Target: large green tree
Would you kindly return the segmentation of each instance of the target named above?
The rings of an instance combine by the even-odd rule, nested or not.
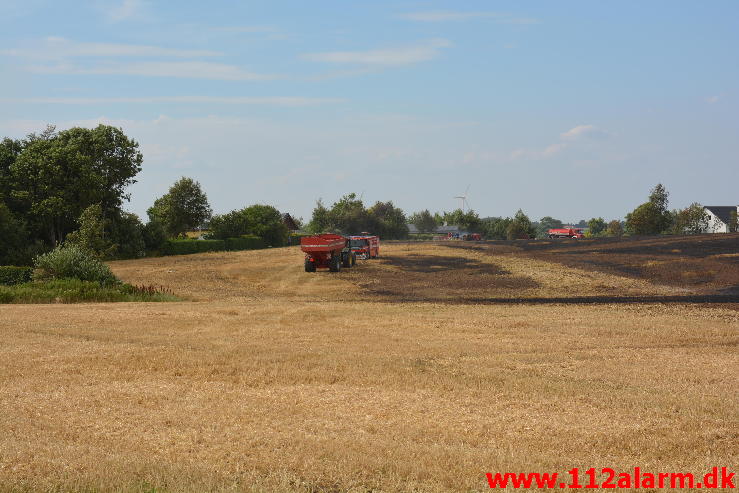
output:
[[[391,239],[402,239],[407,238],[408,232],[407,219],[404,212],[399,208],[394,206],[393,201],[382,202],[378,201],[367,211],[374,225],[374,233],[384,238]]]
[[[514,216],[507,229],[507,239],[524,239],[533,237],[536,233],[536,231],[527,215],[520,209],[519,209]]]
[[[123,201],[130,199],[124,190],[135,181],[134,176],[141,170],[142,156],[138,149],[138,144],[124,135],[121,129],[100,124],[96,129],[74,128],[56,133],[52,126],[39,135],[31,134],[21,144],[22,150],[14,155],[18,148],[17,144],[4,141],[0,168],[8,167],[2,172],[4,193],[11,208],[25,217],[32,234],[43,239],[53,245],[60,243],[68,233],[76,228],[76,221],[85,209],[93,204],[100,204],[104,218],[114,217],[120,210]]]
[[[626,216],[626,228],[630,233],[640,235],[659,234],[665,232],[669,228],[672,223],[672,218],[667,208],[669,194],[662,184],[657,184],[650,193],[648,202],[643,203]]]
[[[607,225],[604,219],[600,217],[596,218],[591,218],[588,222],[589,235],[594,236],[598,236],[602,234],[606,229]]]
[[[477,213],[471,209],[465,212],[461,209],[457,209],[451,212],[444,212],[443,217],[444,222],[449,225],[456,225],[462,230],[470,232],[474,232],[481,227],[481,221]]]
[[[412,214],[409,219],[411,224],[412,224],[417,228],[419,232],[426,233],[430,233],[434,231],[438,225],[434,217],[427,208],[425,210]]]
[[[689,206],[679,211],[674,211],[673,218],[672,232],[675,234],[698,234],[706,232],[710,221],[710,217],[706,212],[703,206],[698,203],[693,203]]]
[[[155,200],[154,204],[147,212],[151,221],[156,221],[163,225],[169,236],[176,237],[183,235],[188,231],[202,225],[212,216],[212,211],[205,193],[198,182],[189,177],[183,177],[171,186],[167,194]]]
[[[486,239],[491,239],[506,240],[508,228],[512,221],[509,217],[505,218],[499,217],[490,217],[482,219],[482,227],[483,233]]]

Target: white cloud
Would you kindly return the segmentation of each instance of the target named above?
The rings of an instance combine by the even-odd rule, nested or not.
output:
[[[102,104],[145,104],[160,103],[223,104],[246,105],[264,105],[292,107],[342,103],[347,100],[339,98],[278,97],[223,97],[201,96],[175,96],[171,97],[117,97],[89,98],[85,97],[79,98],[75,97],[57,98],[0,98],[1,103],[48,104],[93,105]]]
[[[473,19],[485,18],[494,20],[496,23],[513,24],[536,24],[541,21],[531,18],[525,18],[515,17],[508,14],[493,12],[469,12],[447,11],[427,11],[425,12],[416,12],[400,14],[398,17],[404,19],[419,22],[432,22],[463,21]]]
[[[713,104],[717,103],[720,99],[720,96],[716,95],[717,96],[713,96],[706,98],[706,102],[709,104]]]
[[[328,52],[304,54],[302,58],[310,61],[345,64],[354,64],[377,67],[398,66],[407,65],[434,59],[439,54],[440,49],[451,46],[451,42],[445,39],[436,39],[408,46],[376,50],[358,51],[346,51]]]
[[[223,53],[207,50],[186,50],[144,45],[76,42],[60,37],[47,37],[33,45],[25,48],[1,50],[0,54],[35,59],[60,59],[82,57],[161,57],[184,58],[211,57],[220,56]]]
[[[193,61],[185,61],[181,62],[147,62],[125,63],[111,63],[89,67],[74,66],[69,64],[60,64],[53,66],[34,66],[28,67],[29,71],[42,74],[105,75],[131,75],[155,77],[165,77],[222,80],[267,80],[279,78],[275,75],[261,74],[245,71],[236,66],[218,63]]]
[[[542,150],[532,149],[516,149],[510,153],[510,159],[546,159],[560,154],[566,150],[573,148],[579,143],[588,140],[598,140],[610,137],[609,133],[593,125],[580,125],[560,134],[560,141],[552,144]]]
[[[583,138],[603,138],[608,136],[608,133],[593,125],[579,125],[561,134],[560,137],[566,140],[575,140]]]
[[[145,4],[140,0],[123,0],[122,3],[115,7],[106,10],[106,16],[112,21],[117,22],[142,17]]]

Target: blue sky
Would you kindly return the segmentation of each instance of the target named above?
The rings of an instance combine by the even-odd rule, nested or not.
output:
[[[422,1],[148,2],[141,0],[62,2],[0,0],[0,136],[21,137],[50,123],[61,129],[103,123],[118,126],[140,143],[145,163],[126,208],[141,215],[181,175],[200,180],[216,213],[264,202],[308,219],[316,199],[331,203],[349,191],[362,194],[365,202],[391,200],[408,212],[452,210],[460,205],[457,196],[469,186],[469,205],[481,215],[512,215],[520,207],[535,220],[547,214],[567,221],[596,216],[619,218],[645,200],[650,188],[661,181],[671,193],[671,206],[681,208],[695,201],[711,205],[739,204],[739,1],[636,1]]]

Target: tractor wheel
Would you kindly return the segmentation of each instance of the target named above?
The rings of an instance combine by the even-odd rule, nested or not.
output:
[[[351,255],[351,266],[355,266],[356,264],[356,255],[357,254],[353,253]]]
[[[310,262],[312,261],[306,259],[305,262],[305,272],[314,272],[316,271],[316,267],[314,262]]]
[[[342,267],[348,268],[351,267],[351,261],[350,254],[346,253],[342,253]]]
[[[337,256],[333,256],[330,260],[329,266],[329,270],[332,272],[339,272],[341,268],[341,256],[339,255],[335,255]]]

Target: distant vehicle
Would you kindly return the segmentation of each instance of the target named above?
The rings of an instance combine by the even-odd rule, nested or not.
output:
[[[583,233],[583,229],[577,228],[558,228],[554,229],[548,229],[548,238],[564,238],[581,239],[585,237]]]
[[[376,258],[379,257],[379,248],[380,242],[378,236],[367,234],[369,233],[364,233],[361,235],[349,236],[349,242],[351,250],[357,257],[364,259]]]
[[[305,272],[315,272],[319,268],[323,269],[326,268],[333,272],[339,272],[342,267],[351,267],[356,264],[356,255],[351,251],[349,238],[340,235],[330,234],[322,234],[320,235],[301,237],[301,249],[305,254]]]
[[[466,241],[482,241],[481,234],[477,233],[470,233],[468,234],[463,235],[462,239]]]

